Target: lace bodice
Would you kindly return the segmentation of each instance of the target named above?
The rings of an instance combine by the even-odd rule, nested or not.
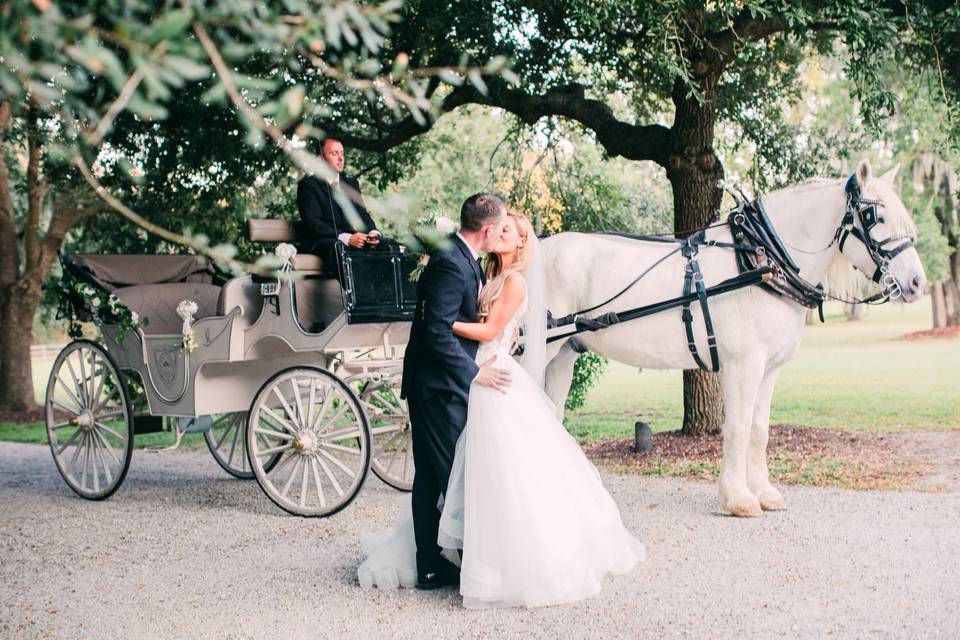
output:
[[[524,315],[527,309],[527,297],[525,296],[523,301],[512,318],[508,321],[500,335],[492,341],[481,343],[478,349],[475,360],[476,362],[481,364],[486,361],[496,353],[500,351],[505,351],[509,353],[517,326],[521,323]]]

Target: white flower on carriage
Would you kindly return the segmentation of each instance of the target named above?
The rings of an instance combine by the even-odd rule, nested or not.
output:
[[[91,297],[95,295],[96,291],[89,285],[84,285],[81,291],[84,296]]]
[[[100,307],[101,301],[99,297],[94,297],[92,298],[91,298],[89,303],[90,305],[93,309],[97,309]]]
[[[281,243],[276,246],[275,253],[276,255],[283,263],[288,264],[292,262],[293,257],[297,255],[297,248],[293,245],[289,243]]]
[[[193,330],[191,325],[193,316],[198,310],[197,302],[187,299],[182,301],[177,305],[176,312],[183,320],[182,332],[184,349],[188,352],[193,352],[196,348],[196,343]]]
[[[446,234],[450,234],[456,231],[457,227],[456,222],[449,218],[444,216],[439,216],[434,220],[435,228],[440,232]]]
[[[120,302],[118,297],[114,294],[110,294],[108,298],[108,305],[111,312],[115,314],[119,314],[120,310],[119,304]]]
[[[198,309],[198,305],[195,301],[188,299],[182,301],[177,305],[176,312],[185,322],[189,322]]]
[[[139,316],[137,312],[132,310],[130,312],[130,319],[132,323],[132,324],[136,326],[139,322]]]

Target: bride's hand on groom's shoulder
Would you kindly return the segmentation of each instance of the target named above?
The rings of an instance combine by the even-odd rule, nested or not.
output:
[[[509,370],[493,366],[498,356],[493,356],[481,365],[480,370],[475,380],[477,384],[490,387],[504,392],[510,387],[511,378]]]

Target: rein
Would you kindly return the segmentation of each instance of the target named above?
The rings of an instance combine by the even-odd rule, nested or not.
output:
[[[563,337],[584,331],[596,331],[622,321],[649,314],[646,307],[623,312],[609,312],[597,318],[588,319],[581,316],[606,305],[621,297],[654,269],[676,253],[680,253],[686,260],[682,296],[659,305],[649,305],[651,312],[682,306],[681,314],[691,355],[700,369],[716,372],[720,369],[716,338],[708,304],[708,297],[755,284],[774,294],[785,297],[807,308],[818,308],[820,320],[824,321],[823,302],[828,298],[851,303],[881,304],[902,294],[899,284],[889,271],[889,262],[914,244],[908,236],[896,235],[881,241],[874,240],[869,231],[882,220],[878,213],[879,202],[864,199],[855,175],[850,177],[844,188],[847,200],[844,216],[831,243],[817,253],[825,252],[838,243],[840,251],[851,235],[861,242],[877,267],[872,279],[883,286],[881,292],[862,300],[846,300],[826,293],[821,283],[814,284],[803,278],[785,243],[776,231],[759,197],[750,201],[741,190],[740,196],[729,190],[736,204],[725,222],[705,226],[684,239],[666,235],[640,235],[628,233],[607,233],[639,241],[670,243],[678,245],[653,263],[616,294],[600,303],[550,322],[552,328],[575,323],[577,330]],[[741,279],[733,286],[706,288],[697,257],[701,247],[718,247],[733,250]],[[691,305],[697,301],[701,307],[710,355],[709,368],[701,357],[695,342]],[[734,243],[706,239],[706,230],[729,225]],[[887,245],[901,240],[906,241],[892,248]],[[764,277],[750,278],[759,273]]]

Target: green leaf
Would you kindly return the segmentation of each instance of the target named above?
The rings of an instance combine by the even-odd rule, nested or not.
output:
[[[164,65],[185,79],[193,81],[205,79],[210,76],[210,67],[195,60],[183,56],[171,55],[167,55],[161,60]]]
[[[448,69],[443,69],[439,71],[438,76],[442,81],[453,86],[461,86],[463,83],[463,79],[456,73]]]
[[[179,9],[169,11],[153,22],[146,36],[146,42],[152,46],[164,40],[168,40],[180,35],[187,29],[193,19],[193,15],[192,11]]]

